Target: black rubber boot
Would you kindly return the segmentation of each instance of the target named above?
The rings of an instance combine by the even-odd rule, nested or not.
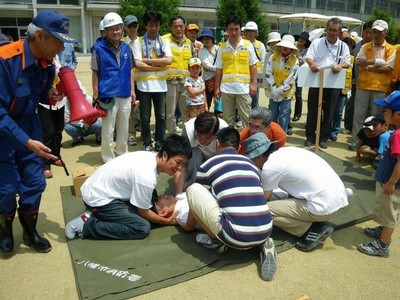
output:
[[[12,223],[14,219],[15,215],[15,211],[13,213],[6,216],[0,216],[0,252],[5,253],[9,253],[13,251],[14,242],[12,228]]]
[[[33,246],[34,249],[39,252],[44,253],[50,252],[52,248],[51,245],[47,239],[40,237],[36,230],[37,219],[38,213],[31,214],[19,213],[19,219],[23,229],[23,239],[25,244],[29,246]]]

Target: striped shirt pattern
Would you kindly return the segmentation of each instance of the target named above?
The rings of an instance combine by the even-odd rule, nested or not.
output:
[[[262,243],[270,236],[272,229],[272,217],[265,199],[259,175],[259,172],[255,165],[246,157],[239,154],[233,149],[226,149],[217,155],[209,159],[198,169],[196,181],[212,191],[219,204],[221,212],[221,217],[220,222],[222,226],[222,230],[218,233],[218,238],[223,242],[229,246],[240,249],[245,249],[253,247]]]

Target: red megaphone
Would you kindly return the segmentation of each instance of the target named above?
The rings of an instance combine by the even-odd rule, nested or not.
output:
[[[61,67],[58,76],[60,80],[59,84],[57,84],[57,90],[62,93],[65,93],[70,103],[70,119],[68,123],[84,119],[85,123],[91,124],[95,122],[97,118],[101,116],[100,112],[92,107],[86,100],[80,87],[74,72],[74,70],[68,67]]]

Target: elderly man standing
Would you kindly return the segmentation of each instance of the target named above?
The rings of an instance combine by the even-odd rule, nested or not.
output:
[[[343,208],[348,205],[348,199],[352,194],[352,189],[346,189],[340,178],[326,161],[310,151],[295,147],[287,147],[279,148],[262,133],[256,133],[245,141],[246,154],[261,170],[261,179],[265,197],[273,217],[273,225],[300,238],[295,247],[302,251],[309,251],[315,248],[333,232],[334,228],[326,222],[337,214]],[[289,194],[290,198],[270,201],[274,190],[278,188]]]
[[[52,248],[48,240],[39,236],[36,230],[38,215],[42,193],[47,185],[42,170],[43,158],[57,160],[56,156],[51,154],[51,149],[47,147],[41,142],[42,138],[41,124],[36,111],[40,99],[48,99],[58,93],[52,86],[55,75],[55,67],[52,62],[57,53],[63,50],[64,42],[71,43],[76,42],[68,35],[69,19],[56,11],[41,10],[28,26],[27,33],[28,38],[0,47],[0,77],[2,81],[0,88],[0,177],[1,182],[0,195],[0,252],[9,253],[13,251],[14,243],[12,229],[12,224],[17,208],[16,196],[19,195],[18,202],[18,209],[19,219],[23,229],[23,239],[26,244],[43,253],[49,252]],[[61,100],[63,96],[57,95],[55,100]]]
[[[259,132],[263,132],[267,136],[269,140],[277,142],[278,147],[282,147],[285,146],[286,138],[286,134],[279,124],[273,121],[272,120],[272,112],[266,107],[259,106],[254,108],[250,111],[249,118],[249,122],[248,127],[243,128],[240,134],[240,147],[238,151],[241,154],[245,155],[244,141],[252,135]]]
[[[258,60],[253,46],[250,41],[246,40],[241,37],[241,30],[242,22],[240,17],[236,16],[230,16],[226,22],[226,26],[229,38],[226,42],[222,42],[219,49],[216,60],[215,90],[214,91],[215,99],[222,99],[222,106],[224,114],[224,120],[230,125],[235,126],[235,109],[237,108],[243,126],[248,126],[249,114],[251,108],[252,98],[257,92],[257,64]]]
[[[134,54],[136,65],[136,79],[139,92],[140,105],[141,133],[145,151],[152,151],[150,127],[151,107],[151,102],[153,102],[155,114],[155,151],[160,150],[165,138],[165,112],[167,85],[166,79],[167,75],[166,66],[170,65],[172,61],[172,55],[169,41],[159,35],[160,28],[162,23],[162,18],[161,14],[155,11],[147,11],[143,16],[143,22],[146,29],[146,33],[135,41],[134,46]]]
[[[326,28],[326,36],[315,40],[311,44],[305,57],[308,64],[312,72],[320,72],[319,67],[330,65],[334,65],[331,69],[334,74],[339,73],[342,69],[350,67],[350,54],[348,46],[339,39],[343,25],[342,19],[335,17],[328,20]],[[329,138],[331,129],[334,112],[341,88],[323,88],[322,118],[320,134],[320,148],[327,148],[327,142]],[[308,109],[306,124],[306,137],[305,146],[310,146],[314,144],[316,139],[316,133],[318,109],[318,98],[319,88],[309,88],[307,107]]]
[[[352,133],[354,143],[358,141],[357,134],[362,127],[364,121],[369,110],[373,115],[382,112],[382,108],[373,104],[373,100],[385,98],[390,88],[390,84],[392,77],[392,71],[394,66],[396,49],[385,40],[388,33],[388,23],[382,20],[376,20],[372,25],[372,30],[373,36],[372,41],[363,45],[355,60],[355,64],[359,67],[359,74],[357,82],[356,96],[354,102],[354,115]]]
[[[105,163],[115,158],[112,148],[113,143],[114,129],[118,131],[116,142],[116,152],[118,156],[128,152],[127,139],[128,141],[128,130],[129,118],[131,110],[131,104],[135,99],[133,68],[135,66],[131,48],[126,43],[121,40],[123,30],[123,22],[120,16],[116,13],[110,12],[104,16],[103,22],[106,33],[106,37],[94,45],[93,49],[91,62],[93,94],[94,99],[98,99],[102,107],[107,109],[107,115],[102,118],[102,131],[101,154],[102,158]]]
[[[184,35],[185,25],[185,19],[180,16],[175,16],[170,20],[171,32],[163,36],[170,42],[172,57],[172,63],[167,68],[167,86],[168,88],[166,96],[167,99],[166,104],[166,127],[170,134],[171,133],[180,132],[180,128],[176,126],[175,114],[177,104],[181,113],[182,122],[186,122],[186,97],[182,95],[185,91],[184,83],[185,78],[189,76],[188,67],[189,59],[193,56],[194,52],[193,46],[190,40]]]

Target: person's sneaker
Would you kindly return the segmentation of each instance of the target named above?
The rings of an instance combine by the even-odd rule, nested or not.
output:
[[[156,143],[155,146],[155,151],[157,152],[161,150],[162,146],[162,144],[160,143]]]
[[[137,145],[137,141],[135,137],[134,136],[130,136],[127,143],[128,143],[129,146],[135,146]]]
[[[294,116],[292,119],[293,122],[295,122],[301,119],[300,118],[299,116]]]
[[[288,135],[292,135],[293,133],[293,129],[292,128],[288,128],[288,129],[286,133]]]
[[[208,234],[204,234],[200,233],[201,234],[197,234],[196,238],[196,242],[203,247],[208,249],[216,251],[218,253],[223,253],[227,251],[228,247],[223,243],[216,239],[213,240]]]
[[[348,200],[353,196],[353,190],[350,188],[345,188],[346,195]]]
[[[351,132],[351,130],[345,129],[343,129],[342,132],[344,134],[350,134]]]
[[[50,171],[52,170],[44,170],[43,173],[45,178],[48,179],[52,178],[53,176],[52,172]]]
[[[326,223],[323,223],[320,229],[315,230],[312,226],[317,223],[313,223],[313,224],[310,228],[310,230],[297,242],[295,246],[298,250],[305,251],[309,251],[313,249],[318,246],[321,242],[325,241],[333,232],[335,228]]]
[[[181,133],[182,129],[181,131],[181,128],[178,126],[175,127],[175,132],[177,133]]]
[[[319,143],[320,148],[325,149],[329,148],[328,147],[328,146],[327,142],[322,141],[322,142]]]
[[[270,281],[272,280],[274,275],[276,271],[277,266],[276,251],[273,240],[272,238],[268,238],[264,243],[261,248],[260,255],[260,264],[261,276],[263,280]]]
[[[377,256],[386,258],[389,257],[390,252],[389,251],[389,244],[386,248],[382,248],[378,239],[375,239],[369,243],[361,244],[358,246],[358,250],[363,253],[369,255],[373,256]]]
[[[238,128],[242,128],[243,126],[242,121],[240,120],[236,123],[235,127]]]
[[[369,237],[373,238],[378,239],[380,238],[383,226],[378,226],[374,228],[365,228],[363,229],[363,233]]]
[[[314,143],[312,141],[308,140],[306,140],[304,144],[304,146],[309,147],[313,145]]]
[[[81,238],[82,236],[82,232],[84,223],[91,217],[92,213],[89,211],[85,211],[76,217],[66,224],[65,231],[66,237],[69,239]]]
[[[357,149],[357,143],[355,142],[351,142],[348,147],[348,149],[353,151]]]
[[[152,146],[150,145],[146,145],[148,146],[144,146],[144,151],[152,151]]]
[[[330,140],[335,142],[336,140],[337,142],[337,136],[333,135],[332,134],[329,138]]]
[[[79,137],[75,140],[73,140],[71,146],[72,144],[72,148],[73,147],[77,146],[83,143],[84,139],[83,137]]]

